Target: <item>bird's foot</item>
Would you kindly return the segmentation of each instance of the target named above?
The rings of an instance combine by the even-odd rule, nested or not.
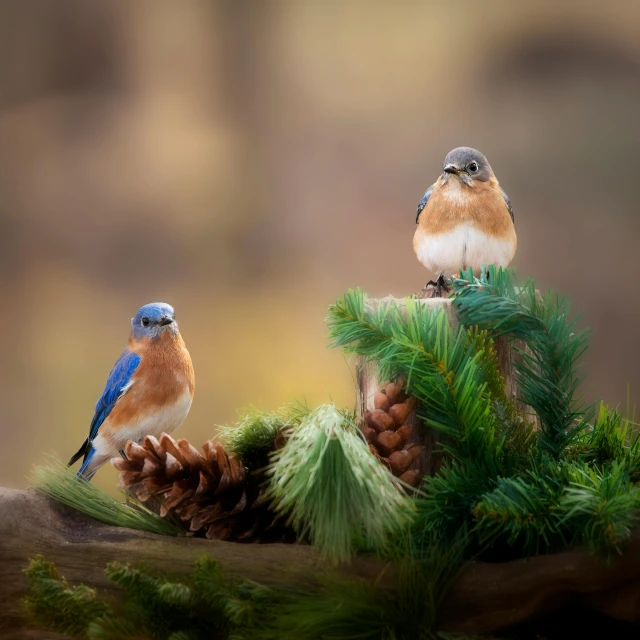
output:
[[[443,291],[448,294],[450,290],[450,282],[441,274],[436,281],[431,280],[427,282],[420,295],[418,296],[421,298],[434,298],[443,297]]]
[[[431,281],[427,284],[435,285],[431,295],[432,298],[443,297],[443,291],[447,293],[450,291],[450,288],[448,280],[447,281],[441,273],[436,282]]]

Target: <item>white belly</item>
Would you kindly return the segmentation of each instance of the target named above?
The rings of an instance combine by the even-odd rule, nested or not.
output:
[[[98,454],[114,455],[123,448],[128,441],[140,442],[147,435],[160,436],[163,432],[170,433],[180,426],[188,414],[193,400],[187,388],[175,403],[164,407],[160,410],[145,416],[133,423],[124,425],[120,425],[116,428],[109,423],[109,416],[101,426],[98,434],[93,442],[93,446]]]
[[[418,259],[428,270],[439,275],[449,276],[460,271],[471,267],[477,272],[485,265],[491,264],[504,267],[508,266],[514,256],[516,247],[513,239],[503,240],[486,234],[479,230],[472,223],[463,223],[451,232],[433,235],[424,233],[423,229],[417,228],[414,246]]]

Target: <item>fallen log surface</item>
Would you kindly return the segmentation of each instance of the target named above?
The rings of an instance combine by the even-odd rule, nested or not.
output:
[[[305,589],[317,584],[316,572],[323,568],[313,548],[302,545],[251,545],[181,537],[173,538],[105,525],[44,497],[32,490],[0,489],[0,623],[0,636],[3,640],[34,639],[53,640],[63,637],[30,628],[22,613],[20,601],[29,589],[23,571],[30,557],[40,554],[55,562],[60,572],[72,583],[83,583],[116,596],[117,591],[104,575],[105,564],[113,560],[136,563],[144,561],[148,566],[180,575],[190,573],[196,560],[205,555],[215,556],[229,573],[249,578],[267,585],[286,585]],[[587,550],[579,548],[556,554],[502,563],[469,562],[446,597],[440,612],[439,630],[472,634],[492,632],[522,623],[570,604],[578,604],[621,620],[640,621],[640,531],[636,531],[622,556],[608,564],[591,556]],[[375,581],[383,567],[379,561],[362,558],[340,570],[345,575]],[[392,590],[395,581],[394,572],[386,571],[386,586]]]

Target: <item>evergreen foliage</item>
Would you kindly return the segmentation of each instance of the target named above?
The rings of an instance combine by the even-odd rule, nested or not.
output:
[[[424,479],[424,495],[417,498],[416,536],[447,537],[460,530],[469,532],[469,554],[483,550],[503,558],[559,550],[573,544],[585,543],[603,557],[620,551],[637,517],[640,502],[634,482],[639,479],[639,445],[619,413],[602,406],[595,421],[595,406],[580,399],[579,359],[587,347],[588,333],[576,330],[576,320],[570,320],[568,303],[550,294],[541,297],[531,281],[520,287],[512,271],[491,267],[477,279],[470,270],[453,281],[453,301],[460,323],[453,329],[445,315],[416,300],[408,299],[404,308],[391,301],[383,301],[375,308],[360,290],[350,291],[330,309],[328,320],[333,344],[378,364],[381,378],[406,378],[407,392],[419,401],[418,416],[426,427],[439,431],[446,462],[436,476]],[[500,335],[515,344],[521,358],[515,363],[520,400],[531,407],[538,416],[540,428],[536,431],[530,415],[522,414],[505,394],[496,359],[493,339]]]
[[[69,468],[56,458],[50,457],[49,463],[34,468],[30,480],[33,487],[41,493],[81,512],[93,518],[111,525],[141,530],[163,535],[176,536],[184,530],[174,523],[157,515],[131,496],[126,496],[127,503],[125,503],[107,494],[82,477],[77,477],[74,471]]]
[[[276,413],[272,413],[256,410],[249,411],[236,425],[219,427],[218,436],[227,449],[231,453],[238,459],[243,461],[247,467],[254,469],[264,466],[268,463],[268,455],[274,451],[274,441],[283,427],[297,425],[310,411],[306,405],[300,402],[296,402],[286,406]]]
[[[101,640],[119,640],[147,638],[155,640],[208,640],[215,638],[253,639],[258,630],[267,628],[271,622],[276,602],[276,594],[267,588],[247,580],[233,580],[223,572],[218,562],[206,556],[198,561],[192,574],[182,579],[153,572],[143,567],[136,568],[116,562],[108,563],[105,575],[124,592],[124,603],[100,599],[97,592],[82,585],[70,587],[64,578],[60,577],[54,565],[39,555],[30,561],[26,574],[31,586],[31,592],[24,602],[27,614],[37,625],[78,638],[93,638]]]
[[[446,544],[433,540],[429,545],[419,549],[408,543],[398,545],[396,559],[399,568],[398,589],[392,590],[363,581],[328,578],[323,581],[323,588],[317,593],[300,594],[283,603],[265,635],[258,635],[257,640],[270,640],[277,637],[286,640],[343,640],[349,638],[368,640],[434,640],[439,636],[435,630],[438,607],[450,585],[458,574],[462,548],[462,538]],[[383,584],[384,574],[377,580]]]
[[[273,590],[248,580],[232,579],[222,570],[218,562],[206,556],[197,562],[194,571],[186,577],[177,577],[114,562],[108,564],[104,574],[123,591],[123,598],[111,600],[82,585],[70,587],[52,563],[39,556],[31,560],[26,572],[32,591],[24,602],[27,614],[37,625],[78,638],[93,638],[101,640],[210,640],[216,638],[239,640],[339,640],[347,638],[402,640],[431,640],[437,637],[434,631],[438,606],[448,587],[458,573],[464,541],[458,538],[445,546],[437,541],[417,550],[409,538],[396,546],[395,558],[399,567],[398,589],[381,588],[385,569],[375,585],[360,579],[351,580],[331,575],[318,575],[319,585],[298,593],[288,589]]]
[[[28,615],[37,626],[47,628],[77,637],[87,637],[86,630],[92,621],[105,615],[109,609],[108,605],[97,598],[97,591],[82,585],[70,587],[65,579],[59,575],[53,563],[46,561],[41,555],[31,560],[25,573],[32,587],[30,595],[25,598],[23,604]]]
[[[398,482],[372,454],[365,443],[352,415],[338,411],[331,403],[319,407],[304,418],[298,427],[289,430],[287,446],[275,453],[268,473],[271,479],[267,496],[273,500],[273,509],[278,513],[287,514],[289,521],[302,539],[308,537],[324,558],[334,561],[346,561],[358,547],[382,548],[390,535],[402,530],[411,519],[410,502],[400,488]]]
[[[595,405],[586,405],[576,398],[578,387],[583,377],[577,374],[577,363],[588,347],[588,331],[575,332],[577,320],[568,321],[569,305],[566,299],[561,300],[549,293],[543,298],[537,293],[534,282],[530,279],[522,288],[518,285],[513,270],[491,268],[475,279],[471,270],[453,282],[454,302],[461,322],[468,326],[474,325],[508,335],[512,339],[523,339],[529,349],[520,353],[522,360],[515,362],[521,399],[538,414],[541,424],[541,433],[537,444],[555,458],[560,457],[568,445],[593,418]]]

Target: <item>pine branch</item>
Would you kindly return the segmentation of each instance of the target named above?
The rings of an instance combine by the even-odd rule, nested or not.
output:
[[[143,567],[136,568],[116,562],[108,563],[105,574],[111,581],[122,589],[124,598],[114,601],[100,600],[96,591],[81,585],[72,587],[58,573],[53,564],[39,556],[31,561],[26,572],[32,591],[24,602],[27,613],[37,626],[83,638],[97,638],[103,640],[143,639],[164,640],[211,640],[218,638],[253,639],[258,629],[265,629],[271,624],[276,606],[291,597],[249,581],[232,579],[223,572],[218,562],[207,556],[197,562],[193,574],[179,580],[169,575],[153,572]],[[280,636],[270,635],[270,640]]]
[[[323,557],[336,561],[348,560],[356,547],[359,538],[366,547],[379,548],[384,546],[390,534],[403,529],[411,519],[410,504],[397,481],[371,453],[360,432],[351,417],[337,411],[333,405],[323,405],[307,416],[297,428],[290,430],[286,446],[274,454],[274,461],[268,472],[271,478],[267,496],[273,500],[273,509],[279,513],[286,514],[301,538],[309,537]]]
[[[258,468],[263,466],[267,463],[269,454],[274,450],[274,442],[279,432],[287,423],[281,415],[258,411],[254,411],[244,416],[236,425],[223,427],[219,427],[217,436],[221,440],[228,452],[238,460],[242,460],[248,468]]]
[[[473,527],[472,511],[484,495],[495,487],[497,478],[487,474],[481,463],[466,461],[451,460],[446,463],[435,476],[425,478],[423,488],[425,495],[416,500],[417,511],[416,520],[416,538],[421,541],[435,536],[450,537],[461,531],[470,531]]]
[[[640,506],[640,487],[630,483],[631,469],[627,463],[615,461],[604,465],[602,469],[585,465],[581,467],[575,465],[570,468],[570,485],[566,489],[560,505],[565,513],[563,524],[571,525],[576,531],[580,532],[579,540],[588,543],[594,552],[603,557],[608,557],[615,553],[621,553],[622,544],[629,539],[632,525],[638,520],[638,510]]]
[[[452,330],[445,315],[441,312],[435,313],[410,298],[406,302],[406,309],[402,310],[393,302],[381,303],[375,311],[371,308],[360,290],[350,291],[329,310],[328,322],[333,346],[343,347],[347,353],[355,353],[378,365],[381,379],[405,377],[407,392],[419,400],[418,416],[427,424],[450,438],[443,447],[452,455],[464,460],[473,455],[484,459],[485,465],[495,473],[499,472],[499,459],[495,436],[495,418],[485,378],[485,363],[463,327]]]
[[[257,635],[255,640],[270,640],[274,638],[294,638],[298,640],[343,640],[347,638],[403,640],[436,640],[439,636],[435,631],[438,609],[447,591],[458,575],[467,541],[463,536],[455,536],[446,542],[431,536],[423,546],[418,546],[409,538],[401,538],[396,546],[396,560],[399,566],[399,585],[397,591],[387,591],[365,582],[330,577],[323,580],[323,587],[319,593],[301,594],[284,602],[265,632]]]
[[[560,518],[561,509],[559,503],[567,482],[566,474],[552,459],[548,459],[542,470],[498,480],[496,488],[486,493],[474,508],[475,530],[482,544],[494,543],[503,540],[510,546],[522,549],[528,556],[560,549],[572,541]]]
[[[468,336],[473,345],[474,350],[480,354],[484,363],[484,373],[496,420],[496,433],[498,438],[503,438],[505,449],[508,453],[508,462],[518,468],[525,466],[527,458],[536,447],[536,436],[534,424],[521,414],[516,407],[514,399],[507,395],[505,380],[499,368],[498,359],[494,341],[489,335],[488,330],[482,330],[476,325],[468,329]]]
[[[281,430],[286,426],[298,425],[311,411],[304,402],[294,402],[282,408],[277,413],[271,413],[255,410],[249,411],[236,425],[219,427],[218,437],[224,444],[226,448],[236,459],[241,460],[249,468],[254,469],[266,466],[269,456],[275,449],[275,442]]]
[[[64,578],[60,577],[53,563],[45,560],[43,556],[39,555],[29,561],[29,567],[24,571],[32,587],[32,593],[24,599],[23,604],[27,614],[37,626],[73,636],[83,638],[87,637],[87,628],[90,623],[109,612],[108,606],[97,598],[97,591],[82,585],[70,587]]]
[[[516,363],[521,401],[533,408],[540,418],[542,431],[539,441],[540,448],[558,458],[564,450],[583,430],[594,414],[595,405],[582,403],[577,395],[579,385],[583,378],[575,374],[580,360],[588,345],[588,331],[575,333],[576,320],[568,321],[569,306],[567,300],[560,300],[549,294],[542,300],[531,281],[520,288],[512,271],[491,267],[477,279],[470,270],[453,282],[455,296],[454,303],[460,319],[466,325],[475,325],[517,339],[524,339],[532,353],[521,352],[522,361]]]

